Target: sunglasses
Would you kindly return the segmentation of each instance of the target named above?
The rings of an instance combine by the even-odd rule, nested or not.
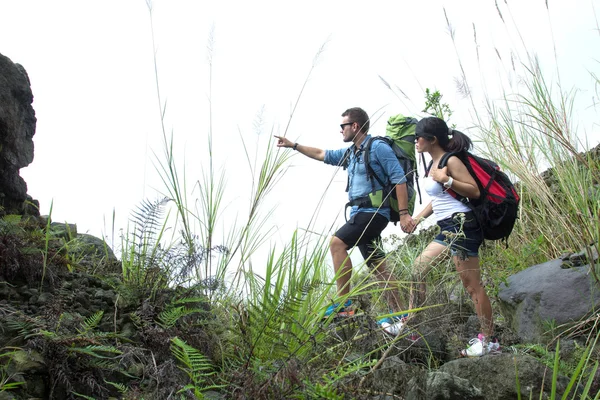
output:
[[[340,128],[343,130],[345,126],[350,125],[351,125],[355,122],[350,122],[346,123],[340,124]]]

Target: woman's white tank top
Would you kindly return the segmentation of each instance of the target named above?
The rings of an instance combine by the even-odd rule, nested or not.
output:
[[[440,183],[435,181],[430,177],[426,177],[424,184],[424,188],[427,193],[432,199],[432,205],[436,220],[439,221],[450,217],[457,212],[467,212],[472,210],[461,202],[450,195]]]

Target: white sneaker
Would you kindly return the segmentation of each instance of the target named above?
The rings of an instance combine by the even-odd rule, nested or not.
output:
[[[482,334],[480,333],[477,338],[474,338],[469,341],[469,347],[465,349],[460,352],[461,356],[466,357],[480,357],[487,354],[496,353],[500,352],[500,345],[497,339],[490,341]]]
[[[393,336],[398,336],[403,331],[405,324],[405,318],[401,317],[395,317],[391,318],[385,318],[377,322],[382,327],[383,331]]]

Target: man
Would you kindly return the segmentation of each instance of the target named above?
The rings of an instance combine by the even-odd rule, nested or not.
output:
[[[353,144],[348,154],[345,148],[337,150],[324,150],[295,143],[283,137],[275,136],[278,140],[277,146],[293,149],[308,157],[334,166],[347,165],[348,177],[348,195],[352,207],[349,221],[337,231],[330,242],[330,249],[336,274],[337,294],[339,298],[347,298],[350,289],[349,284],[352,272],[352,264],[347,252],[351,248],[357,245],[368,265],[375,270],[376,275],[380,282],[390,284],[391,288],[384,292],[389,305],[394,313],[403,309],[401,305],[395,279],[386,268],[385,255],[380,247],[381,233],[388,223],[390,218],[389,204],[377,205],[371,203],[369,199],[369,194],[383,189],[375,178],[369,179],[363,157],[367,142],[372,137],[368,134],[370,122],[367,113],[359,107],[347,109],[343,114],[340,126],[344,142]],[[375,141],[371,147],[370,160],[374,173],[381,177],[383,182],[394,184],[398,201],[401,228],[409,233],[415,228],[415,224],[408,211],[408,193],[404,172],[390,146],[380,141]],[[400,317],[382,319],[379,323],[385,331],[397,336],[402,329],[403,322]],[[326,316],[336,312],[340,315],[353,316],[352,301],[348,300],[342,305],[335,303],[326,310]]]

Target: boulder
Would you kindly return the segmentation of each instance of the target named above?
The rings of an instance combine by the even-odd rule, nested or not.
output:
[[[465,380],[480,392],[474,391],[462,381],[454,379],[455,388],[460,388],[466,393],[470,393],[471,398],[477,398],[477,393],[481,393],[485,400],[513,400],[519,398],[519,390],[522,398],[527,399],[532,397],[538,399],[542,392],[547,395],[541,397],[546,398],[551,389],[551,381],[552,371],[532,356],[504,353],[499,355],[492,355],[479,358],[464,358],[455,360],[442,365],[438,371]],[[564,393],[569,380],[564,377],[558,377],[557,384],[558,393]],[[428,393],[435,389],[428,387],[431,380],[428,376],[428,386],[424,390]],[[439,399],[450,398],[464,398],[462,397],[434,397]],[[438,391],[443,390],[442,386]]]
[[[506,284],[501,284],[499,292],[499,305],[511,329],[525,342],[540,342],[548,329],[549,324],[558,325],[576,322],[589,315],[600,307],[600,290],[590,271],[590,264],[572,268],[570,264],[566,265],[561,258],[530,267],[516,274],[509,277]]]
[[[481,390],[473,385],[467,380],[448,373],[437,371],[432,371],[427,374],[425,382],[425,388],[419,386],[419,379],[414,379],[408,384],[409,389],[405,399],[410,400],[427,400],[431,399],[440,400],[452,400],[456,399],[467,400],[485,400]],[[420,380],[421,384],[424,381]]]
[[[21,65],[13,63],[10,59],[0,54],[0,214],[22,214],[39,215],[39,203],[27,196],[27,185],[19,173],[20,169],[27,166],[33,161],[34,151],[33,136],[35,132],[36,124],[35,112],[32,106],[33,98],[29,78],[25,70]]]

